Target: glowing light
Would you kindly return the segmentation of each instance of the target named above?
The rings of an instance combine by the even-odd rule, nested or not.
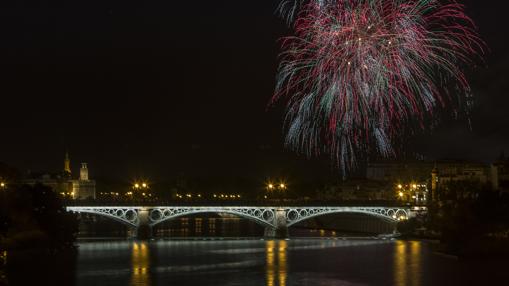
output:
[[[134,243],[132,250],[132,254],[131,263],[133,268],[132,271],[131,281],[130,285],[151,285],[151,279],[150,274],[148,270],[150,266],[150,256],[149,249],[145,241],[140,243]]]

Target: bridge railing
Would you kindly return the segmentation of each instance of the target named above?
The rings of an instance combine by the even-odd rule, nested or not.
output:
[[[179,206],[239,206],[278,206],[282,205],[290,207],[311,206],[366,206],[401,207],[406,207],[411,206],[397,201],[389,200],[297,200],[284,199],[280,200],[237,200],[225,201],[203,200],[184,201],[180,200],[159,200],[155,201],[151,200],[67,200],[63,203],[67,206],[134,206],[138,205],[149,206],[160,206],[164,205]]]

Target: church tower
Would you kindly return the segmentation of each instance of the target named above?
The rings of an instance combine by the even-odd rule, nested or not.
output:
[[[87,181],[89,180],[87,163],[82,163],[81,166],[82,164],[80,171],[80,180],[83,181]]]
[[[64,166],[64,172],[70,175],[71,174],[70,161],[69,155],[67,151],[66,151],[65,155]]]
[[[432,171],[431,174],[431,189],[432,193],[431,193],[433,202],[437,202],[438,200],[438,195],[439,179],[439,175],[438,168],[435,166]]]

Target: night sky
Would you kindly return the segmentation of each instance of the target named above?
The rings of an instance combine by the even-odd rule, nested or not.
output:
[[[1,55],[0,60],[0,120],[1,126],[0,161],[24,170],[57,171],[62,169],[65,150],[69,150],[75,171],[80,162],[89,162],[92,176],[118,178],[146,177],[158,181],[178,173],[222,176],[291,174],[295,176],[305,174],[339,176],[339,171],[332,169],[325,158],[309,160],[284,149],[282,127],[283,108],[266,108],[273,93],[279,48],[278,38],[292,33],[276,12],[278,0],[146,1],[47,0],[43,1],[4,1],[0,6]],[[445,121],[432,135],[426,134],[411,139],[412,151],[431,159],[444,158],[460,158],[489,162],[494,160],[504,148],[509,154],[509,83],[509,49],[507,31],[507,1],[465,1],[490,51],[486,54],[486,62],[469,74],[477,104],[472,115],[472,128],[471,132],[465,120]]]

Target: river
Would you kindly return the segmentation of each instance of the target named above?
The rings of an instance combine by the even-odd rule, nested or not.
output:
[[[507,266],[501,261],[473,261],[463,262],[434,253],[429,243],[418,241],[381,240],[373,239],[312,239],[266,240],[255,239],[243,240],[168,240],[160,239],[149,241],[128,241],[80,242],[75,275],[76,286],[110,286],[201,285],[291,286],[371,285],[501,285],[499,281],[508,281]]]

